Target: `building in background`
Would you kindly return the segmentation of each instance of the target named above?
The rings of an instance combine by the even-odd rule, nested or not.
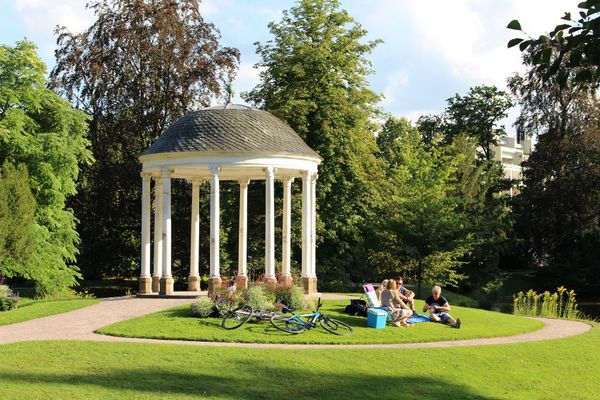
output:
[[[530,139],[526,139],[519,142],[513,137],[503,136],[499,138],[497,146],[492,146],[492,150],[494,154],[494,160],[501,162],[504,170],[504,178],[518,181],[511,188],[509,192],[511,196],[518,193],[519,187],[522,186],[522,162],[527,160],[532,151],[532,143]]]

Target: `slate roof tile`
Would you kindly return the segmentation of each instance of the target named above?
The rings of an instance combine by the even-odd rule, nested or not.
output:
[[[255,152],[253,151],[294,154],[321,158],[306,144],[290,126],[266,111],[248,108],[206,108],[196,111],[189,112],[168,127],[155,143],[145,150],[144,155],[175,152],[217,151],[230,152]]]

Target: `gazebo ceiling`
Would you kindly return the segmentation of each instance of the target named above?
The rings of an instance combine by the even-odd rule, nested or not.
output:
[[[168,157],[169,153],[222,154],[262,154],[285,155],[305,157],[321,160],[320,156],[306,144],[290,126],[271,114],[265,111],[242,106],[211,107],[187,113],[166,129],[164,133],[142,154],[142,159],[158,157],[163,154]]]

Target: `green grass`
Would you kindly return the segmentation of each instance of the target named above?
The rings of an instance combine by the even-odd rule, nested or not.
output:
[[[183,306],[121,322],[101,328],[96,332],[114,336],[203,341],[246,342],[267,343],[339,343],[343,344],[374,343],[394,343],[427,342],[445,340],[455,340],[513,335],[531,331],[541,328],[543,324],[539,321],[488,311],[457,307],[452,307],[452,314],[463,321],[463,327],[459,330],[441,324],[429,323],[416,324],[413,328],[398,328],[390,325],[383,329],[373,329],[366,326],[366,318],[349,316],[342,313],[347,301],[326,301],[322,309],[325,314],[348,323],[354,327],[355,332],[353,336],[342,337],[330,334],[319,326],[314,329],[298,335],[289,334],[276,329],[267,321],[246,324],[240,328],[229,331],[220,327],[221,319],[198,319],[191,316],[188,306]],[[418,307],[422,307],[423,302],[417,302]]]
[[[560,340],[503,345],[430,349],[308,349],[300,350],[197,347],[193,346],[128,343],[78,342],[31,342],[0,346],[4,362],[0,363],[0,390],[3,400],[31,398],[66,399],[194,399],[199,398],[222,399],[471,399],[544,399],[566,398],[579,400],[596,399],[600,390],[600,373],[596,365],[600,356],[600,326],[585,334]]]
[[[8,311],[0,312],[0,325],[6,325],[65,312],[70,311],[94,304],[98,303],[100,300],[89,298],[73,298],[49,300],[35,300],[28,298],[19,298],[18,308]]]

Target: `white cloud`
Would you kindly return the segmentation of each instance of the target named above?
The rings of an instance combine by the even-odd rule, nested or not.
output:
[[[437,109],[416,109],[414,110],[403,111],[402,115],[397,115],[397,117],[402,117],[406,118],[412,122],[414,124],[416,123],[420,116],[427,115],[433,114],[431,115],[439,114],[441,110]]]
[[[365,23],[374,29],[385,41],[384,45],[402,42],[400,37],[409,38],[417,49],[419,58],[433,62],[438,62],[437,68],[441,71],[447,71],[454,79],[472,82],[476,84],[483,83],[505,87],[505,78],[521,68],[520,52],[516,49],[507,49],[506,44],[510,38],[518,36],[519,32],[506,29],[508,22],[513,19],[519,19],[526,30],[534,36],[550,30],[558,23],[564,10],[570,8],[561,0],[527,1],[518,0],[492,1],[470,0],[436,1],[430,2],[386,0],[378,2],[378,6],[365,17]]]
[[[407,74],[399,71],[394,73],[387,78],[387,84],[384,89],[383,92],[384,99],[382,100],[381,105],[387,107],[393,104],[397,101],[397,93],[408,83],[409,79]]]
[[[16,12],[21,17],[24,24],[29,35],[51,37],[55,28],[57,25],[64,26],[69,30],[75,32],[81,31],[91,25],[93,21],[93,11],[85,8],[85,2],[78,0],[63,0],[59,2],[36,0],[16,0],[13,5]]]
[[[253,68],[253,64],[244,63],[240,63],[239,69],[235,81],[233,82],[235,91],[234,102],[237,103],[244,104],[244,102],[239,95],[243,92],[252,90],[260,81],[259,75],[262,69]]]
[[[219,12],[219,7],[215,1],[213,0],[202,0],[199,4],[200,11],[203,16],[209,16],[215,14]]]

